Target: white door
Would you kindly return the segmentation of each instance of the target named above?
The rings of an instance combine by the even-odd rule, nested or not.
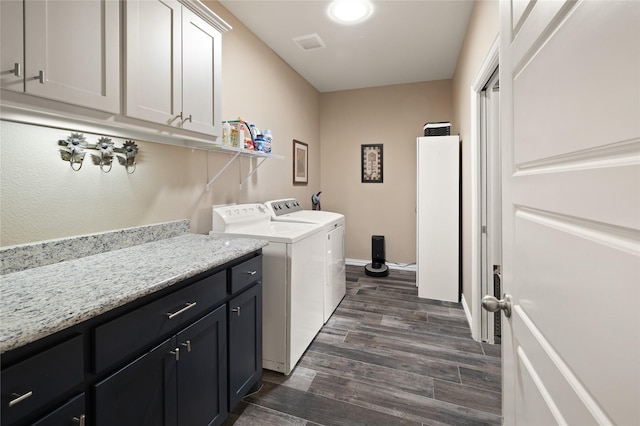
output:
[[[480,209],[481,227],[480,231],[481,251],[481,282],[483,295],[490,294],[496,296],[500,296],[499,284],[502,253],[501,246],[501,200],[500,193],[501,181],[500,176],[499,111],[499,92],[498,69],[497,68],[480,94]],[[495,323],[500,323],[500,312],[492,313],[482,310],[481,340],[491,343],[500,343]]]
[[[90,108],[116,113],[120,113],[120,3],[116,0],[71,1],[43,1],[27,0],[24,4],[25,35],[24,39],[25,63],[24,72],[26,93]],[[20,37],[15,37],[17,43]]]
[[[221,112],[216,107],[215,97],[221,95],[217,92],[221,84],[221,75],[216,70],[216,64],[221,64],[221,34],[205,21],[189,10],[183,7],[182,30],[182,108],[184,117],[182,126],[186,129],[212,135],[220,134],[221,120]]]
[[[24,91],[24,38],[23,4],[22,0],[2,0],[0,3],[0,87],[4,89],[22,92]]]
[[[177,0],[132,0],[126,2],[126,30],[125,34],[126,56],[126,116],[133,117],[165,125],[180,125],[182,107],[181,40],[182,6]]]
[[[502,321],[504,423],[539,425],[640,424],[640,169],[640,1],[518,1],[500,2],[500,87],[503,194],[503,290],[512,297],[512,315]]]

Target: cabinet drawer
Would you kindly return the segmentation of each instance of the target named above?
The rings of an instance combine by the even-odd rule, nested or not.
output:
[[[61,425],[69,426],[74,425],[82,425],[86,422],[85,407],[85,398],[84,393],[75,397],[65,404],[36,422],[31,426],[38,426]]]
[[[224,300],[226,296],[226,272],[222,271],[131,312],[95,329],[95,373],[101,373],[106,369],[131,356],[188,323]]]
[[[63,394],[83,382],[84,365],[83,360],[83,336],[78,336],[40,353],[2,371],[2,424],[12,424],[53,402]]]
[[[239,292],[257,282],[262,280],[262,256],[258,256],[232,268],[231,291],[231,295]]]

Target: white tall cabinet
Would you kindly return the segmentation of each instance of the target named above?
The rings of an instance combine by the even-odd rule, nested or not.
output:
[[[459,168],[460,154],[459,136],[433,136],[417,138],[417,251],[416,256],[418,297],[455,302],[459,301],[459,198],[460,172]]]

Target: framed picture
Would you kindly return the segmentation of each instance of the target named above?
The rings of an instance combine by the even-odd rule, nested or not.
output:
[[[383,144],[372,144],[370,145],[361,145],[361,183],[383,183]]]
[[[295,140],[293,140],[293,185],[306,185],[308,182],[308,144]]]

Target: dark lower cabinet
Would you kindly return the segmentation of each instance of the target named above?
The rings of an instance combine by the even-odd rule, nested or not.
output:
[[[261,383],[262,375],[262,284],[259,283],[229,301],[228,305],[229,341],[229,410],[236,406],[240,399],[250,392],[256,390]]]
[[[176,408],[177,392],[175,383],[176,379],[176,364],[174,356],[170,353],[176,347],[175,337],[165,341],[150,351],[99,383],[95,385],[95,426],[177,426],[177,412]]]
[[[227,414],[227,394],[226,390],[227,360],[227,339],[226,306],[222,306],[177,335],[179,358],[177,362],[177,398],[178,426],[218,425],[223,422]]]
[[[181,426],[214,425],[222,423],[227,413],[225,381],[226,373],[226,306],[221,306],[138,359],[96,385],[96,426]]]
[[[40,426],[212,426],[221,425],[243,397],[262,385],[262,257],[259,251],[215,269],[195,280],[146,303],[141,302],[129,309],[94,319],[68,330],[67,337],[51,346],[27,352],[27,357],[14,353],[1,372],[1,422],[3,426],[35,425]]]

